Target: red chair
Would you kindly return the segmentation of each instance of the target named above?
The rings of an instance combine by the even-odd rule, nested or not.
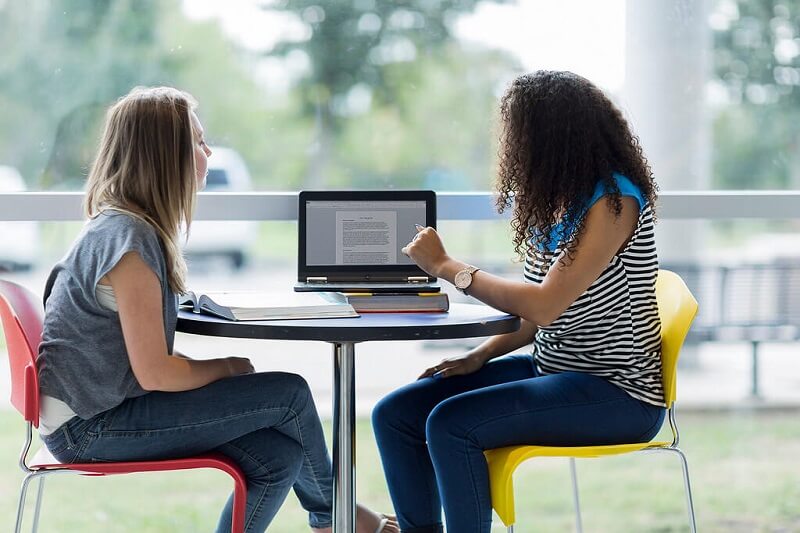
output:
[[[234,485],[232,524],[231,529],[233,533],[244,532],[246,491],[246,478],[235,462],[223,454],[209,453],[178,459],[143,461],[63,464],[58,462],[43,446],[28,464],[28,456],[32,442],[33,428],[39,426],[39,390],[36,363],[42,332],[43,309],[39,299],[26,289],[11,282],[0,280],[0,316],[6,340],[11,369],[11,402],[27,421],[27,437],[18,463],[26,474],[21,488],[15,532],[21,532],[23,514],[28,486],[33,479],[39,478],[32,531],[37,530],[45,479],[45,475],[57,473],[71,473],[88,476],[100,476],[141,472],[166,471],[211,468],[220,470],[233,477]]]

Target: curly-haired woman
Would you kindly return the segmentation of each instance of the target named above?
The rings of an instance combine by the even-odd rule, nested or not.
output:
[[[621,113],[595,84],[570,72],[540,71],[517,78],[502,98],[498,210],[513,206],[512,226],[516,251],[525,257],[524,282],[500,278],[450,257],[434,228],[423,228],[403,250],[428,273],[454,283],[462,291],[496,308],[521,317],[522,325],[518,332],[492,337],[463,355],[450,358],[424,371],[418,380],[384,397],[373,412],[373,424],[391,496],[403,532],[441,532],[443,507],[448,531],[462,533],[490,531],[491,503],[484,450],[520,444],[581,446],[646,441],[656,436],[665,415],[660,362],[660,327],[654,289],[658,266],[654,236],[654,207],[657,187],[640,146]],[[532,344],[532,355],[502,356]]]

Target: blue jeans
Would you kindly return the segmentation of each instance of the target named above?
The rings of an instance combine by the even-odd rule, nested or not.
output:
[[[596,376],[573,372],[544,376],[537,375],[531,356],[508,356],[491,361],[474,374],[441,379],[425,378],[398,389],[381,400],[372,412],[373,425],[391,497],[403,532],[439,532],[443,530],[441,516],[443,507],[448,531],[456,533],[490,532],[492,511],[487,466],[483,451],[511,445],[530,444],[561,446],[576,446],[649,441],[656,435],[664,419],[665,409],[634,399],[621,389]]]
[[[264,532],[292,488],[309,516],[310,527],[329,527],[332,522],[332,468],[319,418],[307,384],[303,378],[294,374],[271,372],[238,376],[217,381],[198,389],[176,393],[154,392],[128,400],[116,407],[87,420],[74,417],[50,435],[42,438],[53,455],[61,462],[95,462],[178,458],[216,450],[234,459],[247,477],[246,532]],[[217,532],[230,532],[232,501],[231,495],[218,522]]]

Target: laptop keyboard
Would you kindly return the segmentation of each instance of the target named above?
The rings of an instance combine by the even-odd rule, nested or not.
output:
[[[436,292],[440,291],[440,286],[436,284],[408,283],[373,283],[365,284],[343,283],[304,283],[300,282],[295,285],[295,291],[303,292],[308,291],[333,292],[407,292],[411,293],[426,292]]]

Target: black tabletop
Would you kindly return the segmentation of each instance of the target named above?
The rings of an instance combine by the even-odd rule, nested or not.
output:
[[[452,304],[448,313],[365,313],[357,318],[315,319],[235,322],[207,315],[181,310],[178,315],[177,331],[201,335],[240,338],[254,338],[284,340],[314,340],[332,342],[355,342],[389,340],[444,339],[490,336],[517,331],[520,326],[520,319],[483,305]]]

